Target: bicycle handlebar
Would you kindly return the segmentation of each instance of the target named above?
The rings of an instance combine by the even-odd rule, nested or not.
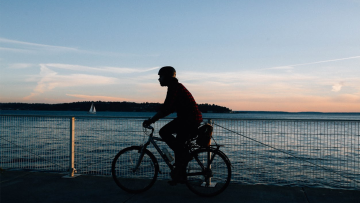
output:
[[[150,125],[148,126],[142,126],[145,128],[149,129],[154,130],[154,127]]]

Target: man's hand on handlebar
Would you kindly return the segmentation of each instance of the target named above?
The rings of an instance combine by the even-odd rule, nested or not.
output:
[[[149,127],[153,122],[152,123],[151,119],[148,119],[143,122],[143,127]]]

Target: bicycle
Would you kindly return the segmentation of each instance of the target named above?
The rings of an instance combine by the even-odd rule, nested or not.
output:
[[[159,164],[154,154],[147,149],[151,142],[172,172],[175,168],[165,153],[161,150],[156,142],[159,141],[164,141],[159,137],[153,137],[154,129],[151,125],[146,128],[151,130],[147,142],[138,146],[133,146],[122,149],[115,157],[112,163],[112,176],[117,185],[122,189],[130,193],[140,193],[145,191],[152,187],[156,181],[159,170]],[[186,179],[185,183],[190,190],[196,194],[202,196],[214,196],[219,194],[225,190],[230,183],[231,175],[231,164],[228,158],[220,149],[221,145],[216,144],[202,147],[195,143],[196,137],[187,142],[185,146],[189,148],[190,158],[186,167]]]

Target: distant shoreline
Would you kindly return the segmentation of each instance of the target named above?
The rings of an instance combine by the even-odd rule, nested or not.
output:
[[[158,103],[148,103],[122,102],[84,101],[85,102],[61,103],[56,104],[34,103],[0,103],[0,110],[27,111],[89,111],[92,102],[95,104],[97,111],[110,112],[157,112],[162,104]],[[220,113],[243,114],[356,114],[360,114],[360,112],[318,112],[312,111],[298,112],[276,111],[258,111],[232,110],[226,107],[220,106],[213,104],[206,104],[198,104],[199,108],[202,113]]]
[[[264,114],[268,113],[275,114],[360,114],[360,112],[295,112],[277,111],[232,111],[232,113],[237,114],[258,113]]]
[[[0,103],[0,110],[22,110],[45,111],[89,111],[91,104],[94,104],[97,111],[120,112],[157,112],[161,108],[162,104],[158,103],[152,103],[144,102],[146,103],[124,102],[114,102],[92,101],[86,101],[84,102],[62,103],[56,104],[34,103]],[[203,113],[232,113],[232,110],[226,107],[220,106],[213,104],[198,104],[199,110]]]
[[[354,115],[359,114],[360,117],[360,112],[296,112],[276,111],[233,111],[229,114],[304,114],[304,115],[309,114],[352,114]],[[65,111],[63,112],[70,111],[81,111],[79,110],[42,110],[24,109],[0,109],[0,111]],[[143,112],[156,113],[156,111],[99,111],[102,112]],[[201,112],[204,113],[223,113],[228,114],[230,113],[228,112]]]

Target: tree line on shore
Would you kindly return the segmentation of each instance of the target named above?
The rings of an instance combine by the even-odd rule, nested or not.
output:
[[[146,103],[124,102],[114,102],[92,101],[82,101],[84,102],[63,103],[55,104],[33,103],[0,103],[0,110],[34,110],[43,111],[41,110],[50,111],[88,111],[93,102],[95,106],[98,111],[106,111],[129,112],[156,112],[160,108],[162,104],[158,103],[152,103],[144,102]],[[213,104],[209,104],[199,104],[199,110],[203,113],[230,113],[233,111],[226,107],[220,106]]]

